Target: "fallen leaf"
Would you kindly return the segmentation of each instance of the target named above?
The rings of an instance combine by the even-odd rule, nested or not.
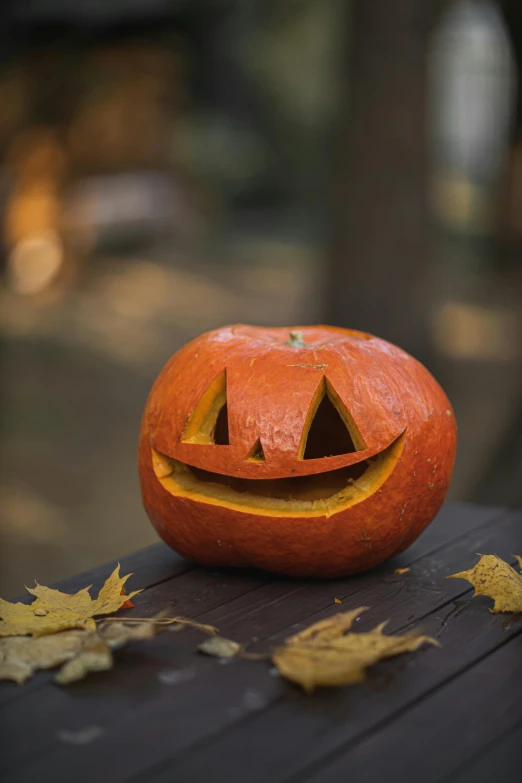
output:
[[[71,595],[40,585],[26,589],[37,599],[30,604],[11,603],[0,598],[0,637],[32,635],[40,636],[68,629],[95,629],[94,616],[107,614],[117,611],[128,600],[141,591],[134,591],[129,596],[121,595],[122,587],[130,575],[119,577],[119,564],[102,587],[97,598],[93,600],[89,593],[90,586]]]
[[[494,606],[489,610],[494,613],[501,612],[522,612],[522,576],[515,571],[511,566],[496,555],[479,555],[481,560],[471,569],[448,576],[447,578],[465,579],[472,584],[475,589],[474,596],[483,595],[494,599]]]
[[[425,643],[437,645],[436,641],[430,637],[421,635],[387,636],[383,634],[384,622],[368,633],[354,633],[349,631],[356,617],[368,608],[362,607],[350,612],[341,613],[316,623],[299,633],[287,639],[284,645],[274,651],[272,659],[281,675],[301,686],[306,692],[311,693],[317,686],[340,686],[362,682],[366,676],[366,669],[381,659],[416,650]]]
[[[88,673],[108,670],[113,667],[113,658],[109,647],[97,632],[90,632],[87,636],[81,648],[72,659],[66,662],[55,676],[54,681],[59,684],[64,685],[83,679]]]
[[[87,632],[78,630],[72,630],[35,638],[25,636],[0,639],[0,680],[12,680],[20,684],[24,683],[37,669],[48,669],[63,663],[73,657],[80,650]]]
[[[90,672],[107,670],[113,667],[112,651],[118,649],[131,641],[140,641],[152,638],[158,629],[169,626],[169,630],[191,627],[213,635],[219,633],[215,627],[182,617],[166,617],[164,611],[154,617],[144,618],[126,618],[106,617],[96,625],[93,617],[108,614],[130,604],[130,599],[141,590],[126,595],[124,584],[130,575],[120,578],[118,565],[102,587],[96,599],[92,599],[87,587],[72,595],[38,584],[27,591],[36,598],[31,604],[11,603],[0,599],[0,678],[23,683],[36,671],[62,665],[54,680],[61,685],[80,680]],[[222,639],[222,656],[236,654],[242,646]],[[224,652],[224,644],[228,645],[227,653]]]
[[[198,649],[200,652],[210,656],[221,658],[231,658],[237,656],[241,649],[241,645],[234,641],[218,636],[212,636],[199,644]]]
[[[98,627],[97,632],[89,632],[81,648],[72,659],[65,663],[54,679],[58,684],[64,685],[82,679],[90,672],[104,671],[113,668],[113,659],[111,651],[120,649],[131,641],[141,641],[151,639],[155,635],[156,627],[153,623],[145,625],[134,625],[124,621],[109,623],[105,621]]]
[[[0,598],[0,637],[21,636],[30,634],[34,636],[40,636],[68,629],[86,629],[95,627],[95,622],[90,617],[86,617],[72,610],[72,607],[61,611],[57,610],[47,611],[41,608],[31,609],[33,604],[27,605],[19,603],[12,604]]]
[[[410,571],[411,569],[408,567],[404,567],[406,568],[397,568],[394,573],[399,575],[404,574]]]
[[[156,627],[155,623],[135,625],[125,620],[120,622],[112,623],[103,622],[98,628],[98,633],[112,651],[119,649],[131,641],[142,641],[152,639],[156,632]]]
[[[519,567],[522,573],[522,556],[518,555],[514,555],[519,565]]]
[[[65,684],[82,678],[90,671],[98,671],[112,668],[113,663],[111,651],[119,649],[131,641],[140,641],[152,638],[156,630],[154,624],[142,625],[130,625],[126,622],[109,623],[103,622],[96,631],[86,630],[76,630],[64,631],[39,637],[11,637],[0,639],[0,680],[12,680],[20,684],[26,681],[36,670],[52,668],[60,664],[65,664],[54,679],[60,684]]]
[[[342,603],[341,599],[337,598],[334,598],[334,603],[336,604],[340,604]]]

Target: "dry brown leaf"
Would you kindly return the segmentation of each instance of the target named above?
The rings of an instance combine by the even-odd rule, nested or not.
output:
[[[54,681],[59,684],[64,685],[83,679],[89,672],[97,672],[112,669],[113,665],[113,658],[109,646],[97,632],[88,632],[82,646],[75,656],[66,662],[55,676]]]
[[[411,569],[408,567],[404,567],[406,568],[396,568],[394,573],[398,575],[401,575],[406,573],[410,571]]]
[[[152,639],[156,632],[156,627],[153,623],[137,625],[122,621],[114,623],[103,621],[98,627],[97,632],[88,632],[83,645],[76,655],[62,667],[54,679],[59,685],[69,684],[84,678],[88,673],[113,669],[113,659],[111,651],[119,649],[132,641],[140,641]]]
[[[90,586],[71,595],[40,585],[26,589],[37,599],[30,604],[11,603],[0,598],[0,637],[32,635],[39,636],[74,628],[95,629],[94,616],[108,614],[120,609],[123,604],[141,591],[135,591],[127,596],[121,594],[123,586],[130,575],[119,577],[119,564],[101,589],[97,598],[93,600],[89,593]]]
[[[334,598],[334,603],[337,604],[341,604],[342,602],[342,600],[338,598]]]
[[[96,632],[89,632],[85,634],[83,644],[76,654],[63,666],[54,678],[55,682],[62,685],[71,683],[84,678],[88,673],[113,669],[113,659],[111,651],[119,649],[131,641],[141,641],[151,639],[155,634],[156,629],[153,624],[143,625],[131,625],[125,622],[109,623],[103,622],[98,628]]]
[[[120,622],[110,623],[104,622],[98,626],[98,633],[109,647],[112,650],[117,650],[129,642],[148,640],[154,637],[157,630],[156,623],[134,625],[126,620]]]
[[[25,636],[0,639],[0,680],[12,680],[20,684],[26,681],[36,670],[52,668],[70,659],[80,650],[86,635],[86,631],[72,630],[35,638]]]
[[[353,684],[365,680],[367,668],[382,659],[418,649],[423,643],[438,644],[432,637],[420,635],[386,636],[382,632],[385,624],[381,624],[371,631],[364,633],[354,633],[349,631],[356,617],[367,609],[365,606],[349,612],[338,614],[314,624],[303,631],[287,639],[284,645],[276,649],[272,657],[273,662],[283,676],[301,686],[309,694],[318,686],[339,686]]]
[[[448,576],[447,578],[465,579],[471,583],[475,589],[474,596],[483,595],[494,599],[494,606],[489,610],[494,613],[501,612],[522,612],[522,576],[515,571],[511,566],[496,555],[479,555],[481,560],[471,569]]]
[[[90,671],[98,671],[112,668],[112,659],[111,650],[118,649],[131,641],[150,639],[155,635],[155,628],[153,624],[133,626],[123,622],[113,623],[103,623],[97,631],[83,630],[64,631],[39,637],[12,637],[0,639],[0,680],[12,680],[20,684],[26,681],[36,670],[52,668],[60,664],[65,664],[54,679],[62,685],[82,678]]]
[[[199,643],[198,650],[202,653],[219,658],[229,658],[236,657],[243,647],[238,643],[220,636],[211,636],[200,644]]]

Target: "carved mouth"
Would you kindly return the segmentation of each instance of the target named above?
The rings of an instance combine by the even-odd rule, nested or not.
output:
[[[404,432],[384,450],[371,458],[343,468],[305,476],[298,476],[275,479],[249,479],[237,478],[196,468],[152,449],[152,463],[155,475],[163,487],[174,496],[189,498],[202,502],[267,515],[275,512],[282,516],[321,515],[328,516],[365,500],[377,491],[391,474],[402,452],[404,437]]]

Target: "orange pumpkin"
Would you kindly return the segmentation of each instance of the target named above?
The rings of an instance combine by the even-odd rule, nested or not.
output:
[[[432,375],[417,361],[397,347],[365,333],[325,326],[299,328],[261,328],[239,325],[214,330],[190,342],[170,359],[152,387],[143,416],[139,448],[139,468],[144,507],[161,537],[183,556],[208,566],[253,566],[291,575],[331,577],[364,571],[407,548],[431,521],[441,505],[450,482],[456,447],[456,425],[450,402]]]

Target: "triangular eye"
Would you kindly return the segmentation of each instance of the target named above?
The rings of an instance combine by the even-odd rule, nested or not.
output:
[[[217,445],[229,445],[230,443],[229,439],[228,420],[228,410],[226,402],[220,410],[217,417],[214,433],[214,443]]]
[[[223,370],[212,382],[204,393],[190,416],[181,438],[183,443],[229,445],[228,419],[226,387],[226,370]]]
[[[317,389],[313,399],[308,419],[308,427],[305,426],[301,448],[302,459],[314,459],[351,453],[365,449],[366,445],[350,413],[327,379],[323,378],[322,382]]]
[[[258,439],[248,454],[247,459],[253,461],[265,461],[265,456],[263,448],[260,439]]]

